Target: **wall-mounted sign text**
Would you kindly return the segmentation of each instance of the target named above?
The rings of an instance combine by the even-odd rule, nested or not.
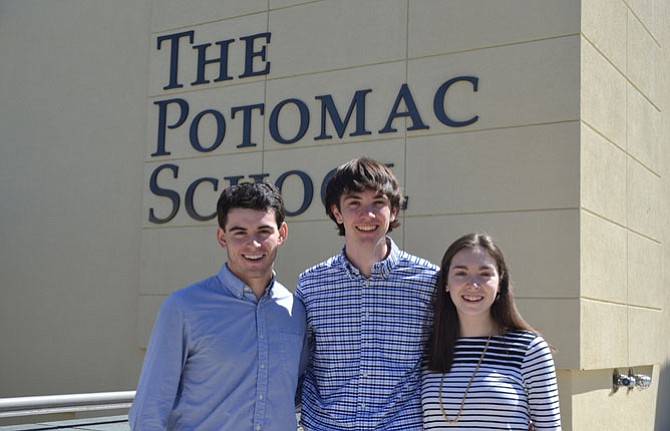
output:
[[[347,106],[336,106],[333,94],[315,94],[318,109],[311,108],[305,99],[290,97],[268,106],[263,101],[236,105],[225,111],[213,108],[194,110],[186,97],[171,97],[154,101],[156,125],[156,141],[151,143],[150,157],[158,159],[172,155],[168,137],[170,133],[187,132],[188,142],[183,142],[197,154],[207,155],[224,145],[241,149],[257,147],[258,143],[252,132],[256,122],[267,122],[268,139],[278,144],[289,146],[308,141],[312,142],[333,140],[335,134],[339,139],[377,134],[384,135],[397,133],[399,123],[408,131],[427,130],[431,127],[417,107],[414,96],[407,83],[399,85],[394,101],[387,109],[388,114],[383,123],[370,125],[366,110],[373,93],[373,88],[357,89],[344,99],[350,100]],[[203,44],[194,44],[195,32],[191,30],[157,37],[156,49],[169,56],[169,72],[163,90],[181,89],[186,82],[192,86],[200,86],[225,81],[271,75],[271,63],[267,55],[272,33],[266,32]],[[270,174],[262,173],[227,175],[220,178],[205,176],[191,182],[183,195],[161,182],[160,177],[179,178],[179,165],[174,162],[167,162],[154,168],[149,178],[149,189],[155,197],[169,200],[171,210],[159,215],[154,208],[149,208],[148,220],[155,224],[170,223],[183,207],[190,218],[197,221],[206,221],[215,218],[215,212],[199,213],[193,200],[199,187],[209,186],[215,191],[242,181],[267,181]],[[436,84],[432,102],[432,115],[441,125],[455,128],[468,126],[478,121],[477,114],[466,118],[453,118],[448,114],[449,90],[456,86],[467,86],[473,93],[478,91],[479,79],[474,76],[456,76]],[[287,208],[289,217],[305,213],[313,200],[315,190],[313,178],[302,169],[291,169],[276,178],[273,183],[281,190],[289,177],[296,177],[303,188],[303,202],[296,208]],[[187,69],[195,71],[191,77],[180,74],[181,50],[185,44],[195,51],[196,64]],[[226,140],[227,130],[234,121],[242,130],[241,138],[231,143]],[[243,44],[243,58],[230,59],[230,47],[234,44]],[[242,73],[232,76],[229,65],[235,60],[242,62]],[[202,139],[201,127],[205,123],[216,132]],[[307,134],[313,121],[319,122],[318,133]],[[322,191],[327,174],[317,189]],[[281,127],[290,121],[290,126]]]

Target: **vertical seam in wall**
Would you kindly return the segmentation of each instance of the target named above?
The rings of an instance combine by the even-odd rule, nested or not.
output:
[[[624,97],[625,109],[624,119],[625,123],[625,167],[626,171],[625,184],[625,214],[626,236],[625,240],[626,283],[626,356],[629,367],[631,367],[630,346],[630,321],[630,283],[629,279],[630,263],[630,249],[629,242],[630,236],[629,213],[629,167],[630,153],[628,112],[629,104],[628,96],[629,76],[629,45],[628,41],[630,36],[628,23],[631,12],[630,6],[625,2],[627,12],[626,16],[625,31],[626,38],[625,51],[625,82],[626,84]]]
[[[266,142],[266,138],[265,115],[263,115],[263,125],[262,130],[261,161],[261,172],[265,172],[265,162]],[[268,78],[268,74],[265,74],[263,82],[264,82],[263,97],[263,103],[267,108],[267,94]],[[266,32],[270,32],[269,24],[270,20],[270,0],[267,0],[266,17]],[[270,52],[272,50],[271,41],[268,50],[267,55],[268,59],[271,57]]]
[[[406,0],[406,13],[405,36],[405,77],[404,82],[409,83],[409,69],[408,65],[409,61],[409,32],[410,10],[410,0]],[[406,117],[404,120],[405,124],[404,130],[403,161],[403,195],[406,195],[407,171],[408,136],[407,138],[408,119]],[[402,224],[403,224],[402,235],[401,239],[402,239],[403,248],[407,249],[405,240],[406,236],[406,210],[404,210]]]

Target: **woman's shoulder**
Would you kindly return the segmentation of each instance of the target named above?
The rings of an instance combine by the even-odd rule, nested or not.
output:
[[[538,333],[528,330],[514,330],[504,334],[499,337],[501,342],[509,344],[515,345],[524,350],[538,344],[546,344],[545,340]]]
[[[515,339],[520,340],[529,340],[531,341],[541,336],[535,332],[529,330],[523,329],[519,329],[517,330],[513,330],[506,333],[502,336],[513,340]]]
[[[509,332],[503,336],[505,339],[507,344],[515,346],[520,351],[524,351],[528,355],[534,356],[535,355],[543,355],[547,354],[551,355],[552,348],[540,334],[529,330],[517,330]]]

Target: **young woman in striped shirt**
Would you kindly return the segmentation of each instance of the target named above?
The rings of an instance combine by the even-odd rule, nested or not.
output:
[[[428,345],[427,364],[422,373],[422,404],[424,419],[424,430],[561,430],[557,380],[550,346],[524,320],[517,310],[511,289],[509,272],[502,253],[491,237],[481,234],[468,234],[455,241],[447,250],[443,258],[436,288],[433,328]]]

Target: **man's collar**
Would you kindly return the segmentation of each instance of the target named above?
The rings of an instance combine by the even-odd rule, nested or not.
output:
[[[384,260],[377,262],[372,265],[372,277],[379,277],[384,278],[388,276],[392,269],[397,264],[400,255],[400,251],[394,241],[390,237],[386,237],[387,245],[389,248],[389,252]],[[343,246],[340,254],[338,257],[339,264],[343,266],[352,277],[357,277],[361,275],[359,270],[346,256],[346,246]]]
[[[226,289],[236,297],[240,299],[244,296],[245,288],[252,289],[238,277],[228,268],[227,264],[223,264],[218,274],[218,277],[225,289]],[[277,276],[273,270],[273,275],[271,280],[265,290],[263,296],[264,296],[271,292]]]

